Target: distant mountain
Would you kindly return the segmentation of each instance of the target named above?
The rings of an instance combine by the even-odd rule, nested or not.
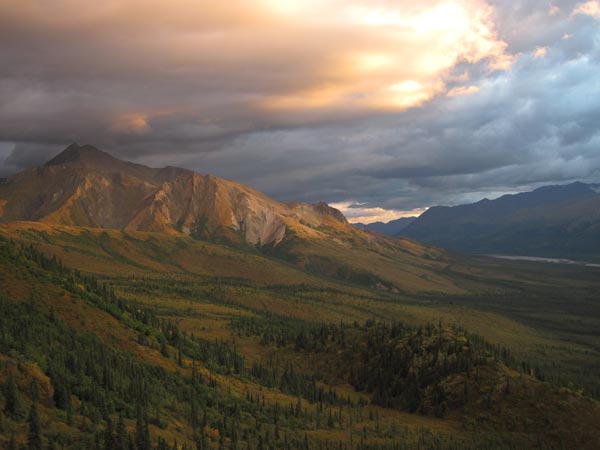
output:
[[[473,204],[450,207],[432,207],[402,231],[402,235],[428,243],[459,251],[474,253],[492,253],[536,256],[585,257],[600,257],[600,186],[577,182],[567,185],[542,187],[531,192],[503,196],[494,200],[485,199]]]
[[[390,236],[397,236],[417,218],[415,217],[403,217],[386,223],[382,222],[376,222],[367,224],[359,223],[354,224],[357,228],[370,231],[379,233]]]
[[[351,226],[339,211],[324,204],[280,203],[246,186],[209,175],[201,175],[189,170],[173,167],[157,169],[119,160],[91,146],[72,145],[42,166],[19,173],[0,184],[0,222],[21,221],[37,221],[54,224],[102,228],[177,233],[182,233],[231,241],[241,241],[260,246],[278,244],[289,233],[300,235],[319,235],[318,227],[351,230]]]

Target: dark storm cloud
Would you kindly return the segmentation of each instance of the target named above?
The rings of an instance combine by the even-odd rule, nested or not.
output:
[[[65,147],[60,144],[30,143],[16,143],[0,142],[0,177],[5,177],[27,168],[39,165],[42,162],[47,160],[49,156],[54,155],[61,151]]]
[[[413,210],[436,204],[454,204],[551,183],[600,179],[600,82],[600,21],[588,14],[574,14],[578,1],[470,1],[466,28],[454,30],[466,37],[449,49],[437,44],[445,37],[437,28],[427,39],[407,34],[396,43],[385,32],[395,15],[366,17],[381,28],[366,30],[339,19],[330,23],[312,22],[310,8],[335,7],[335,1],[307,4],[307,9],[280,10],[277,1],[248,1],[238,8],[211,6],[199,13],[189,1],[177,0],[169,10],[157,2],[107,2],[106,7],[87,13],[83,2],[56,0],[57,9],[70,7],[64,17],[43,15],[42,3],[6,2],[0,9],[0,177],[43,162],[72,141],[94,144],[120,157],[155,166],[179,165],[241,181],[282,200],[328,201],[356,211]],[[414,15],[435,23],[439,1],[427,1]],[[488,28],[490,34],[473,34],[470,23]],[[399,2],[399,8],[410,12],[409,2]],[[508,71],[507,62],[512,54],[516,59]],[[144,5],[148,14],[135,15]]]
[[[325,192],[331,202],[343,202],[351,199],[365,206],[409,210],[433,204],[450,204],[534,187],[541,184],[596,179],[600,165],[600,89],[597,76],[600,67],[591,54],[575,57],[563,50],[561,42],[549,50],[545,58],[536,60],[531,56],[523,56],[510,73],[482,82],[480,92],[472,96],[434,101],[424,107],[390,117],[380,117],[370,121],[320,130],[309,129],[256,135],[230,147],[210,160],[210,165],[219,166],[219,159],[226,163],[228,154],[235,158],[250,154],[257,148],[255,164],[250,172],[256,174],[256,178],[249,177],[241,171],[235,174],[254,185],[288,198],[302,197],[313,201]],[[285,174],[275,175],[277,166],[287,168]],[[262,162],[258,155],[270,155]],[[298,181],[285,184],[284,179]],[[276,157],[285,157],[285,164]]]

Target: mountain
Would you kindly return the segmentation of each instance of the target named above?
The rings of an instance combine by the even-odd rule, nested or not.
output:
[[[244,247],[283,260],[311,273],[392,292],[411,291],[465,292],[469,283],[451,279],[442,272],[448,257],[444,251],[425,247],[409,240],[392,239],[360,230],[349,224],[341,212],[325,204],[282,203],[239,183],[175,167],[153,168],[120,160],[91,146],[73,144],[42,166],[26,170],[11,177],[0,186],[0,223],[35,222],[46,225],[121,230],[128,233],[138,231],[190,237],[202,241]]]
[[[10,178],[0,185],[0,221],[38,221],[47,223],[78,226],[173,233],[182,232],[186,234],[223,239],[232,242],[242,241],[259,246],[276,245],[291,232],[301,235],[319,235],[318,226],[325,226],[349,230],[350,226],[340,212],[322,203],[314,205],[299,203],[284,204],[276,201],[246,186],[209,175],[201,175],[189,170],[172,167],[157,169],[122,161],[89,145],[83,146],[73,144],[42,166],[24,171]]]
[[[457,251],[476,253],[491,253],[555,257],[600,257],[600,201],[599,186],[577,182],[572,184],[542,187],[531,192],[503,196],[494,200],[485,199],[473,204],[450,207],[432,207],[402,231],[402,235]]]
[[[596,268],[531,264],[454,254],[410,240],[363,231],[348,224],[343,215],[325,204],[279,203],[243,185],[177,168],[155,169],[122,161],[92,147],[74,145],[42,166],[17,174],[1,186],[0,267],[0,449],[39,448],[117,450],[261,449],[462,450],[517,450],[565,448],[599,449],[600,349],[597,344],[600,313],[597,298],[600,282]]]
[[[361,229],[383,234],[389,236],[397,236],[417,218],[415,217],[404,217],[394,220],[390,221],[386,223],[382,222],[376,222],[367,224],[359,223],[353,224],[360,229]]]

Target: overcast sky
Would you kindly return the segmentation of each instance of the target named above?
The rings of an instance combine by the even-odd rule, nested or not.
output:
[[[348,217],[362,221],[384,220],[415,213],[433,205],[462,203],[553,183],[600,180],[600,2],[524,0],[393,0],[242,0],[221,2],[197,0],[104,0],[3,0],[0,4],[0,177],[43,162],[72,142],[89,143],[125,159],[154,166],[177,165],[243,182],[280,200],[325,201],[340,207]]]

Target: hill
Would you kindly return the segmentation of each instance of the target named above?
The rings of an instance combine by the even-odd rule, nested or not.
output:
[[[494,200],[485,199],[473,204],[450,207],[432,207],[402,231],[402,235],[427,243],[462,252],[496,254],[509,254],[531,256],[584,258],[597,258],[600,254],[600,196],[597,186],[577,182],[569,185],[543,187],[530,192],[503,196]]]

